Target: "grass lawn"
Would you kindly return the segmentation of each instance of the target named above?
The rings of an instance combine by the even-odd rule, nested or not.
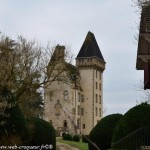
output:
[[[73,147],[79,148],[81,150],[88,150],[88,144],[86,143],[82,143],[81,141],[79,142],[72,141],[62,140],[62,138],[60,138],[56,140],[58,141],[58,142],[67,144],[72,146]]]

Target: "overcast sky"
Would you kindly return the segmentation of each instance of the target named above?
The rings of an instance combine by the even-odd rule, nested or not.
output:
[[[18,35],[22,35],[28,39],[35,39],[41,43],[44,44],[50,41],[56,44],[67,45],[71,47],[71,50],[75,58],[78,53],[82,45],[88,31],[93,32],[106,62],[106,69],[104,72],[104,105],[105,115],[116,113],[124,113],[136,104],[136,101],[140,101],[142,92],[136,89],[137,86],[143,78],[143,72],[136,69],[137,41],[133,38],[138,32],[139,14],[136,13],[137,8],[130,6],[133,4],[131,0],[0,0],[0,31],[14,39],[16,39]]]

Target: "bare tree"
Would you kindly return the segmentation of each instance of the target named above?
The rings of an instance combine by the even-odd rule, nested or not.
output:
[[[149,6],[150,4],[150,0],[133,0],[133,4],[134,2],[135,6],[139,6],[137,7],[141,10],[143,6]]]
[[[144,85],[142,80],[140,80],[140,81],[136,88],[137,88],[137,91],[141,91],[142,93],[142,95],[140,99],[138,101],[137,99],[137,104],[146,103],[150,103],[150,89],[144,90]]]
[[[28,41],[24,38],[20,36],[18,38],[16,41],[10,39],[10,38],[1,35],[0,42],[0,89],[1,91],[4,87],[6,88],[15,96],[16,102],[21,107],[23,112],[27,115],[31,115],[39,109],[38,107],[41,100],[40,93],[39,95],[39,90],[43,88],[44,85],[48,85],[52,82],[56,80],[67,68],[68,67],[64,67],[60,69],[56,68],[60,62],[61,61],[55,60],[54,62],[54,51],[54,47],[50,47],[49,45],[45,48],[40,46],[37,42],[33,41]],[[69,55],[67,51],[63,56],[59,56],[65,58]],[[51,63],[51,67],[48,67],[49,61],[50,59]],[[58,70],[54,73],[54,70]]]

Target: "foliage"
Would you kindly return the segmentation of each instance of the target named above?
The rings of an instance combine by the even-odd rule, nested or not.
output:
[[[48,145],[52,144],[53,145],[53,149],[55,150],[56,148],[56,136],[54,127],[49,123],[41,119],[37,118],[31,118],[27,120],[29,129],[30,137],[29,145],[36,146],[44,145],[48,144]]]
[[[105,117],[94,127],[90,133],[89,138],[90,136],[90,140],[94,143],[102,150],[106,150],[111,147],[111,141],[114,129],[117,123],[120,119],[123,116],[120,114],[111,114],[113,115],[109,115]],[[89,144],[89,148],[90,150],[94,150],[94,147],[93,146]]]
[[[0,63],[0,71],[1,69],[0,80],[1,86],[6,86],[9,91],[13,92],[17,99],[21,97],[23,98],[23,95],[26,96],[35,92],[35,88],[39,88],[39,79],[41,76],[41,66],[38,61],[41,61],[39,57],[41,56],[41,51],[40,47],[33,42],[29,42],[23,38],[22,37],[18,37],[18,41],[14,41],[10,39],[7,37],[1,37],[0,42]]]
[[[29,41],[24,38],[20,35],[15,41],[6,36],[0,36],[0,90],[2,86],[3,87],[7,87],[7,88],[15,97],[15,99],[17,103],[20,107],[22,111],[26,116],[26,117],[31,116],[37,116],[39,113],[39,104],[42,104],[39,101],[40,94],[42,90],[43,86],[46,88],[49,84],[57,79],[59,75],[61,75],[67,68],[64,67],[54,74],[54,71],[60,62],[54,60],[51,66],[52,67],[48,67],[48,63],[49,63],[51,56],[52,58],[54,48],[47,45],[47,47],[43,47],[39,45],[36,41]],[[61,56],[66,58],[69,54],[64,54],[64,56]]]
[[[78,135],[74,135],[72,139],[74,141],[79,142],[80,140],[80,136]]]
[[[6,120],[5,118],[6,123],[0,128],[0,133],[2,141],[0,143],[1,143],[0,145],[14,145],[26,143],[28,139],[28,130],[27,125],[25,119],[18,106],[13,106],[15,107],[9,108],[7,110],[7,115],[9,115],[9,116]],[[18,142],[19,139],[19,144]],[[14,140],[15,139],[17,140]]]
[[[63,139],[66,134],[65,131],[63,134],[62,132],[62,134]]]
[[[132,108],[126,113],[125,114],[120,120],[117,125],[114,131],[113,138],[113,140],[111,141],[115,142],[126,136],[131,133],[140,128],[146,126],[150,126],[150,118],[149,120],[150,114],[150,105],[146,103],[142,103],[142,104],[136,106]]]
[[[54,150],[56,147],[56,140],[55,131],[52,125],[45,121],[37,118],[33,118],[29,119],[26,121],[19,107],[16,103],[15,96],[14,98],[13,94],[5,87],[0,90],[1,110],[4,106],[4,111],[0,112],[0,145],[33,145],[38,146],[44,144],[51,144],[54,146]]]
[[[149,6],[150,4],[150,0],[132,0],[135,7],[136,5],[140,10],[142,7],[143,6]]]
[[[0,97],[1,103],[0,108],[1,106],[0,119],[0,137],[1,137],[0,141],[0,145],[16,145],[26,143],[26,142],[28,138],[28,130],[26,122],[24,117],[19,107],[15,102],[15,98],[14,97],[11,93],[6,87],[3,87],[0,91]],[[4,112],[2,111],[3,107],[5,109]]]
[[[24,112],[25,112],[22,108],[32,99],[32,103],[36,103],[36,101],[38,97],[37,92],[37,88],[38,90],[43,82],[44,82],[45,78],[43,77],[45,64],[46,64],[43,58],[42,49],[40,46],[33,41],[28,41],[22,37],[17,37],[19,38],[15,41],[9,38],[10,37],[1,36],[0,39],[0,71],[1,69],[0,76],[0,89],[3,87],[7,87],[8,90],[15,96],[15,100],[19,105]],[[35,106],[34,108],[30,107],[31,110],[31,108],[35,110]],[[21,104],[24,102],[23,106]]]
[[[37,118],[42,115],[43,111],[43,107],[44,101],[41,95],[42,94],[37,92],[34,97],[30,98],[27,100],[26,101],[24,100],[20,102],[19,101],[19,105],[22,111],[26,118],[29,117],[37,117]]]
[[[72,135],[70,134],[64,134],[63,139],[64,140],[72,141]]]
[[[84,143],[88,143],[87,139],[85,137],[89,138],[89,135],[85,135],[83,136],[82,137],[82,142]]]

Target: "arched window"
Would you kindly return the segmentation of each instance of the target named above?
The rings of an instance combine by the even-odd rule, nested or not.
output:
[[[64,127],[67,128],[67,122],[68,121],[64,120]]]
[[[60,103],[60,100],[57,100],[57,102],[54,107],[55,109],[55,115],[57,116],[61,115],[61,111],[62,107]]]

